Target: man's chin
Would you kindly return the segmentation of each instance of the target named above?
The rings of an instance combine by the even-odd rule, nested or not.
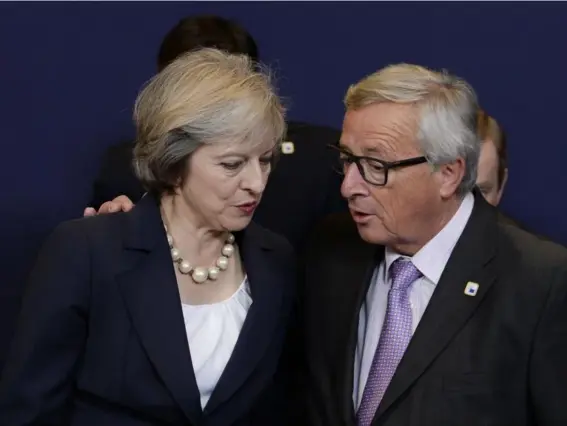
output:
[[[356,224],[359,235],[365,242],[372,244],[382,245],[386,245],[391,239],[391,235],[377,223],[377,218],[375,217],[369,220],[362,223],[357,222]]]

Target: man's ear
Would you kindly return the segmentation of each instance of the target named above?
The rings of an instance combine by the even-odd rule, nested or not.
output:
[[[463,158],[458,158],[457,160],[451,163],[441,165],[437,167],[437,172],[441,183],[440,190],[440,194],[442,198],[449,198],[455,194],[464,177],[466,167]]]

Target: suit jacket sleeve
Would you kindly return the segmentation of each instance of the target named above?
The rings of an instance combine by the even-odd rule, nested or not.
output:
[[[300,264],[302,298],[301,296],[300,316],[301,322],[298,336],[301,340],[301,348],[303,352],[301,382],[301,400],[299,412],[302,418],[297,424],[303,426],[325,426],[333,422],[327,418],[327,402],[333,401],[330,383],[320,381],[327,376],[318,373],[320,366],[321,355],[319,350],[318,343],[314,338],[321,329],[321,318],[314,307],[321,302],[319,289],[314,284],[318,282],[313,276],[313,269],[317,271],[321,264],[321,259],[331,259],[328,255],[333,245],[329,240],[333,235],[334,229],[328,225],[327,220],[323,220],[316,227],[309,239],[307,248]]]
[[[567,262],[565,267],[551,287],[545,307],[540,318],[533,347],[530,368],[530,382],[532,403],[537,426],[562,426],[567,424],[567,269]]]
[[[348,212],[348,206],[346,200],[342,197],[340,188],[342,180],[341,176],[337,173],[331,170],[330,173],[329,182],[327,188],[327,197],[326,201],[325,210],[323,217],[330,215],[330,214]]]
[[[66,406],[69,402],[77,368],[80,360],[87,334],[87,317],[89,293],[89,258],[86,240],[78,221],[61,224],[48,239],[40,251],[37,261],[33,269],[25,292],[18,324],[0,384],[0,424],[4,426],[58,426],[68,423]]]
[[[130,141],[111,147],[105,152],[98,175],[93,186],[93,194],[90,206],[98,209],[104,203],[112,200],[120,195],[125,195],[134,203],[138,202],[144,193],[144,189],[142,185],[137,179],[132,169],[132,153],[133,145]]]

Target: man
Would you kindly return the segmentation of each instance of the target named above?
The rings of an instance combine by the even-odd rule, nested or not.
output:
[[[279,161],[271,175],[262,200],[255,214],[254,220],[267,228],[283,235],[299,250],[303,245],[304,240],[318,220],[332,212],[346,211],[346,204],[340,195],[340,177],[333,172],[333,162],[336,157],[327,146],[337,144],[341,133],[331,128],[298,122],[288,122],[287,138],[283,145]],[[250,55],[256,62],[258,58],[257,44],[249,33],[234,22],[215,16],[197,16],[183,18],[164,38],[158,54],[158,71],[164,68],[181,54],[200,47],[215,47],[232,53]],[[129,141],[108,149],[103,159],[100,172],[94,186],[92,207],[85,210],[86,215],[94,214],[102,204],[119,196],[117,205],[107,205],[111,210],[128,209],[146,192],[134,175],[131,167],[133,142]]]
[[[480,192],[489,203],[494,206],[499,206],[501,200],[508,180],[507,136],[504,130],[497,120],[490,116],[483,110],[478,110],[477,127],[481,143],[477,177],[477,186]],[[528,232],[532,232],[528,227],[501,211],[501,219]],[[538,238],[549,240],[549,237],[537,233]]]
[[[480,191],[489,203],[496,206],[500,203],[508,178],[507,151],[507,139],[504,131],[497,121],[483,110],[479,110],[477,126],[481,144],[477,181],[477,185]]]
[[[344,175],[341,190],[349,205],[350,214],[330,216],[316,230],[305,261],[304,328],[307,364],[307,398],[308,424],[312,426],[482,426],[565,426],[567,420],[567,250],[501,221],[495,208],[487,203],[475,186],[481,144],[476,130],[477,98],[472,88],[461,79],[413,65],[396,65],[380,70],[351,87],[345,97],[346,111],[339,149]]]

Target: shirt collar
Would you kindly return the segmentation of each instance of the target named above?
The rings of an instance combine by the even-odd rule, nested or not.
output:
[[[441,231],[437,234],[412,257],[410,258],[415,267],[431,282],[435,285],[437,285],[454,248],[460,237],[472,213],[474,205],[474,198],[473,194],[469,192],[463,199],[459,208],[449,222],[445,225]],[[409,258],[398,253],[387,247],[385,251],[385,257],[386,277],[392,263],[400,257]]]

